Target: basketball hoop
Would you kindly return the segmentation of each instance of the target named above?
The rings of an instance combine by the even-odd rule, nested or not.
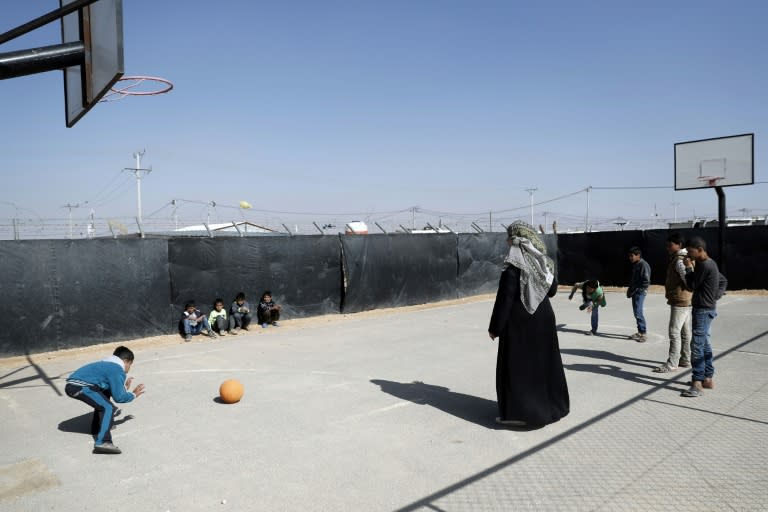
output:
[[[147,96],[163,94],[168,92],[174,88],[173,84],[168,80],[163,78],[146,76],[123,76],[104,96],[99,102],[119,101],[127,96]],[[146,90],[142,88],[145,82],[152,84],[153,89]]]
[[[712,187],[717,186],[718,181],[719,181],[725,178],[721,176],[701,176],[696,179],[701,183],[706,183],[708,187]]]

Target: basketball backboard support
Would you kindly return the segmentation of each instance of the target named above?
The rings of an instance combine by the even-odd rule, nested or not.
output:
[[[83,64],[64,68],[64,76],[66,126],[71,127],[89,111],[110,89],[124,75],[123,29],[122,0],[99,0],[61,18],[62,43],[83,42],[85,52]],[[60,0],[60,6],[64,7],[76,0]]]
[[[754,183],[754,134],[737,135],[678,143],[674,144],[675,164],[675,190],[679,190],[744,185],[750,185]]]

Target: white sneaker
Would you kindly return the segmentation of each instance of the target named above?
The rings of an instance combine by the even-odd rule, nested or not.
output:
[[[105,442],[98,445],[94,445],[93,454],[120,454],[121,450],[116,446],[110,442]]]

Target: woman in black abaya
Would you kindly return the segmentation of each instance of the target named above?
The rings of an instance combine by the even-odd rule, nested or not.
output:
[[[496,374],[496,384],[499,412],[498,423],[514,426],[541,426],[557,421],[569,413],[569,395],[559,349],[554,312],[548,298],[557,292],[557,281],[554,275],[554,264],[546,254],[546,247],[533,228],[524,222],[515,222],[507,228],[509,251],[501,277],[488,331],[491,339],[499,338]]]

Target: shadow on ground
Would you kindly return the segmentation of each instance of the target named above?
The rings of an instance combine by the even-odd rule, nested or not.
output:
[[[93,416],[93,413],[89,412],[79,416],[63,421],[58,425],[58,429],[63,432],[86,434],[91,435],[91,424]],[[113,422],[115,427],[133,419],[135,417],[131,415],[127,415]]]
[[[627,357],[606,351],[583,349],[561,349],[561,353],[599,360],[601,362],[594,364],[575,363],[563,365],[567,370],[601,374],[630,381],[677,391],[682,391],[686,387],[681,387],[681,383],[675,382],[678,376],[687,375],[686,370],[672,374],[665,374],[651,373],[653,368],[659,366],[660,362],[644,359]],[[623,369],[632,366],[642,368],[641,372],[648,372],[647,375]]]
[[[13,387],[21,388],[26,387],[33,387],[37,385],[28,386],[20,386],[23,384],[40,380],[45,384],[51,387],[57,395],[62,396],[54,380],[59,379],[61,376],[51,378],[32,358],[27,349],[26,354],[26,358],[29,363],[28,365],[18,368],[0,377],[0,388]],[[36,373],[35,375],[19,378],[12,380],[4,380],[8,377],[31,367]]]
[[[578,329],[567,327],[567,324],[557,324],[556,328],[558,332],[579,334],[583,335],[590,331],[586,329]],[[594,336],[598,337],[628,341],[629,339],[627,335],[623,334],[619,334],[604,332],[599,332]]]
[[[405,383],[376,379],[372,379],[370,382],[380,387],[382,391],[398,398],[422,405],[428,405],[461,419],[489,429],[508,429],[495,423],[495,417],[499,415],[496,401],[452,391],[446,387],[432,385],[417,381],[409,383]]]

